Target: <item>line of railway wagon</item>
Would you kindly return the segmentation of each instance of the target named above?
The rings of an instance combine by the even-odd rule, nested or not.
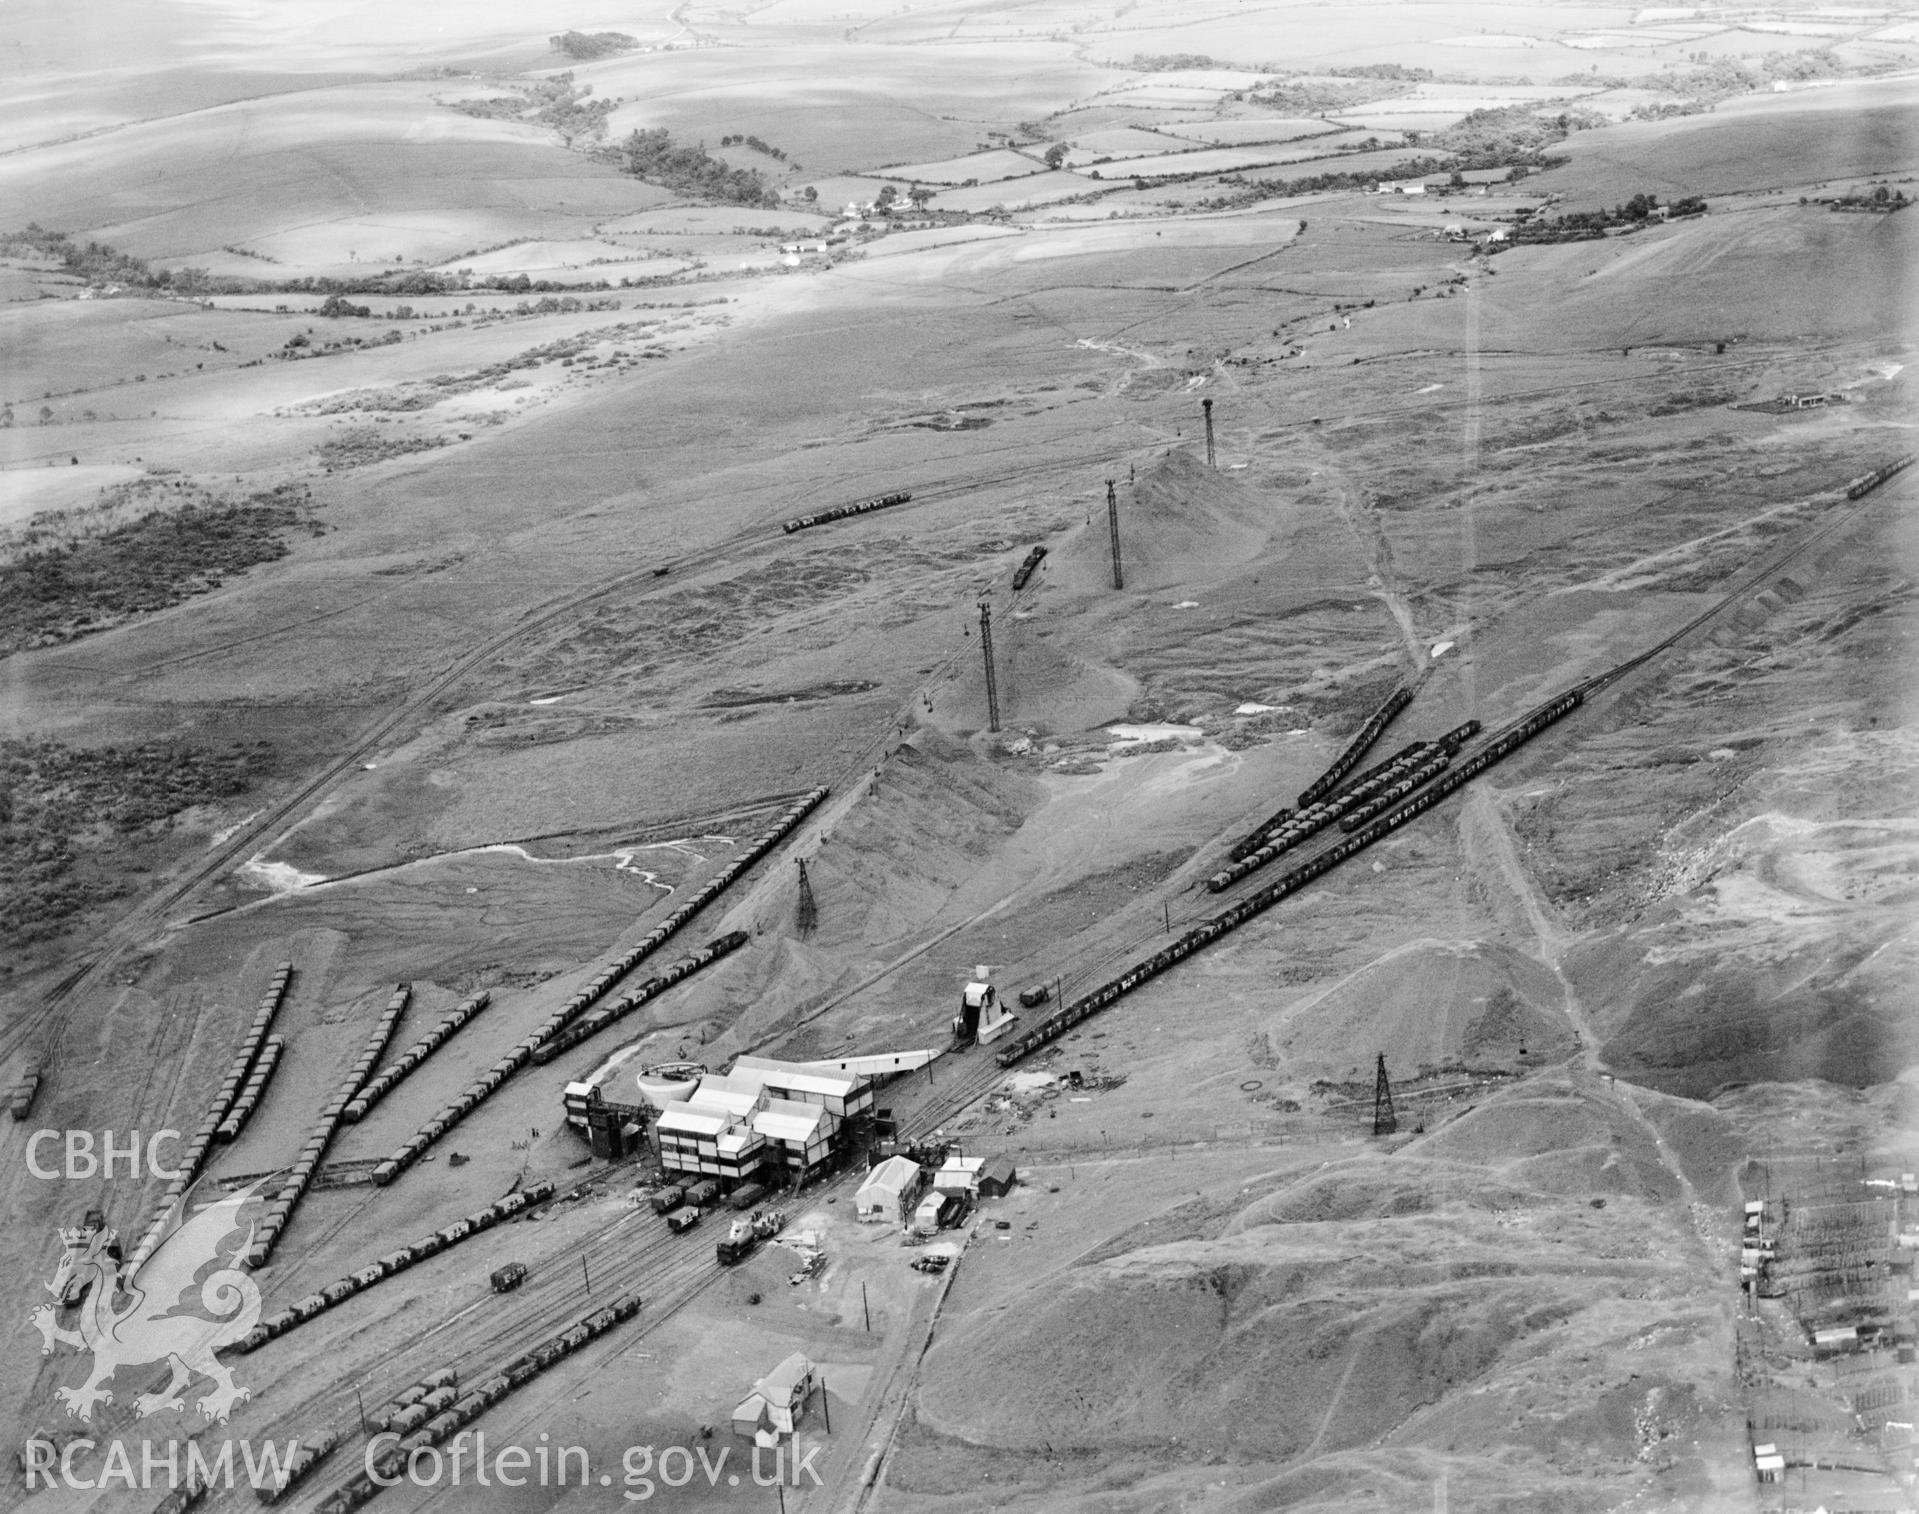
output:
[[[365,1083],[341,1113],[344,1123],[357,1123],[388,1093],[420,1065],[461,1027],[487,1007],[490,1001],[490,992],[483,989],[462,1001],[382,1071]]]
[[[337,1430],[326,1430],[311,1441],[301,1441],[296,1452],[276,1483],[255,1491],[259,1502],[270,1506],[281,1502],[323,1462],[340,1444],[343,1435]]]
[[[591,995],[577,994],[488,1069],[455,1100],[443,1108],[400,1147],[374,1168],[371,1177],[375,1185],[386,1186],[407,1170],[438,1140],[530,1062],[543,1044],[554,1039],[627,968],[621,965],[635,962],[653,950],[784,838],[830,791],[823,786],[810,791],[782,813],[772,826],[615,964],[618,971],[606,969],[587,986],[598,990]],[[699,966],[726,952],[720,951],[695,964]]]
[[[388,1044],[398,1020],[411,998],[410,987],[400,984],[389,999],[360,1054],[332,1098],[322,1107],[316,1124],[291,1167],[288,1180],[267,1206],[255,1229],[255,1238],[248,1252],[249,1265],[257,1269],[266,1263],[343,1122],[345,1106],[356,1096]]]
[[[1270,830],[1263,826],[1233,849],[1236,859],[1206,880],[1208,891],[1219,893],[1337,821],[1345,821],[1357,815],[1369,820],[1447,768],[1460,748],[1481,729],[1478,720],[1469,720],[1429,745],[1416,741],[1342,790],[1299,809]],[[1259,843],[1253,850],[1245,850],[1253,840]],[[1348,832],[1357,826],[1345,823]]]
[[[257,1060],[248,1075],[246,1082],[215,1133],[216,1139],[223,1143],[229,1143],[238,1138],[263,1095],[277,1066],[285,1045],[284,1037],[269,1034],[262,1042]]]
[[[1131,967],[1008,1044],[996,1057],[1001,1068],[1012,1066],[1147,981],[1250,920],[1419,815],[1583,703],[1583,695],[1576,689],[1541,705],[1489,742],[1485,748],[1381,817],[1183,935],[1170,946]]]
[[[1847,497],[1850,501],[1859,499],[1910,466],[1919,454],[1907,454],[1853,481],[1847,489]]]
[[[1400,684],[1363,724],[1325,772],[1299,795],[1299,804],[1302,810],[1333,791],[1384,731],[1393,718],[1412,700],[1414,691],[1410,685]]]
[[[458,1370],[449,1365],[435,1370],[401,1391],[368,1418],[367,1428],[376,1433],[396,1430],[401,1415],[444,1389],[455,1389],[453,1396],[444,1401],[447,1405],[457,1400]],[[407,1428],[417,1428],[430,1413]]]
[[[349,1514],[366,1503],[405,1469],[417,1452],[437,1447],[501,1400],[620,1323],[635,1316],[643,1305],[638,1293],[629,1293],[591,1314],[537,1348],[518,1357],[499,1372],[474,1385],[391,1446],[375,1455],[369,1445],[369,1468],[332,1493],[318,1507],[317,1514]]]
[[[247,1354],[351,1297],[525,1211],[553,1197],[556,1188],[552,1180],[539,1180],[380,1258],[261,1321],[229,1348],[236,1354]]]
[[[750,937],[745,931],[734,931],[722,935],[612,1002],[592,1011],[536,1048],[532,1056],[535,1063],[544,1065],[628,1015],[695,972],[748,944]]]
[[[898,491],[822,511],[789,519],[781,527],[786,534],[887,508],[910,501],[913,497],[910,491]]]
[[[246,1084],[273,1021],[285,999],[293,974],[292,962],[279,963],[253,1019],[202,1122],[176,1162],[175,1171],[147,1229],[128,1259],[128,1270],[138,1267],[159,1243],[175,1206],[203,1170],[209,1148]]]

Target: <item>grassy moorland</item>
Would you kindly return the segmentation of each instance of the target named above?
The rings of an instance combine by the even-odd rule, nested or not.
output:
[[[173,509],[156,509],[99,533],[63,543],[32,547],[0,567],[0,655],[64,643],[207,593],[238,573],[287,554],[286,538],[295,528],[322,529],[304,509],[305,490],[288,484],[241,501],[204,498]]]
[[[0,740],[0,946],[15,951],[58,936],[88,910],[135,892],[141,885],[141,854],[146,845],[163,838],[173,818],[193,806],[243,794],[272,759],[265,742],[210,751],[170,742],[85,748],[48,740]]]

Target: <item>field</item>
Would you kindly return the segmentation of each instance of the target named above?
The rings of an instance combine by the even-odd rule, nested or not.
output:
[[[1284,144],[1267,147],[1234,147],[1192,151],[1171,156],[1127,160],[1119,172],[1137,177],[1151,178],[1174,174],[1202,174],[1237,172],[1280,165],[1301,163],[1327,158],[1329,168],[1343,167],[1345,161],[1336,155],[1365,141],[1370,134],[1353,131],[1338,133],[1289,146]],[[1354,154],[1359,171],[1383,161],[1376,153]]]
[[[333,1144],[253,1286],[270,1315],[529,1182],[560,1193],[224,1363],[247,1393],[222,1421],[130,1360],[90,1419],[67,1413],[85,1349],[28,1345],[0,1363],[0,1419],[98,1476],[111,1445],[343,1438],[283,1507],[316,1514],[364,1465],[363,1414],[443,1365],[470,1386],[630,1288],[643,1309],[475,1420],[490,1446],[580,1445],[592,1487],[388,1487],[373,1512],[623,1505],[639,1445],[732,1457],[656,1500],[717,1513],[753,1499],[733,1406],[793,1350],[827,1378],[793,1439],[824,1483],[785,1488],[793,1513],[1663,1510],[1893,1507],[1909,1448],[1847,1399],[1919,1386],[1890,1351],[1817,1365],[1781,1303],[1741,1292],[1742,1206],[1802,1170],[1840,1196],[1915,1168],[1915,470],[1850,499],[1847,483],[1912,451],[1914,214],[1834,214],[1842,191],[1914,195],[1918,48],[1902,18],[1802,6],[1746,18],[1590,5],[1221,9],[800,1],[529,17],[524,7],[108,5],[95,15],[29,7],[0,124],[0,917],[0,1087],[41,1075],[0,1177],[15,1322],[48,1303],[67,1228],[96,1206],[130,1246],[166,1191],[153,1172],[39,1175],[69,1132],[194,1131],[276,966],[291,961],[282,1066],[240,1138],[213,1146],[198,1199],[284,1178],[398,982],[414,992],[381,1065],[479,989],[490,1005]],[[876,1094],[902,1129],[1015,1161],[1021,1182],[935,1242],[947,1270],[851,1213],[863,1160],[780,1196],[785,1239],[721,1269],[724,1210],[678,1236],[644,1203],[658,1160],[597,1158],[563,1114],[570,1081],[662,1063],[916,1050],[942,1055]],[[1336,825],[1218,889],[1232,845],[1300,794],[1399,685],[1413,696],[1359,766],[1477,720],[1448,772],[1565,689],[1582,702],[1442,800],[1010,1065],[949,1044],[955,996],[981,963],[1028,1031],[1346,837]],[[368,1173],[816,787],[827,797],[612,993],[734,930],[745,943],[554,1060],[521,1068],[386,1187]],[[1275,185],[1447,156],[1411,138],[1496,108],[1524,146],[1569,103],[1594,113],[1417,198]],[[638,179],[608,146],[653,128],[764,177],[764,204]],[[604,137],[455,110],[569,73],[611,106]],[[1796,1413],[1844,1453],[1756,1485],[1755,1428]],[[20,1507],[152,1510],[161,1487],[34,1487],[8,1463]],[[891,507],[787,533],[789,519],[898,492]],[[560,29],[622,34],[591,60],[555,48]],[[1706,73],[1730,58],[1755,86],[1705,101]],[[918,183],[926,210],[861,209]],[[1373,1128],[1382,1065],[1397,1119]]]

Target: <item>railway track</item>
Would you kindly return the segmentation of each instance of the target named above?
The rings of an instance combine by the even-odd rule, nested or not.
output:
[[[160,886],[100,933],[69,970],[46,991],[39,1004],[0,1031],[0,1060],[34,1047],[44,1078],[58,1068],[67,1006],[78,992],[102,978],[130,951],[164,927],[169,913],[250,853],[264,849],[324,794],[430,711],[434,704],[498,654],[613,593],[630,588],[647,599],[675,590],[688,574],[776,550],[788,543],[781,512],[708,546],[670,559],[671,575],[661,577],[657,560],[622,570],[533,607],[512,625],[483,640],[362,731],[348,747],[264,809],[182,875]],[[912,500],[889,510],[889,515],[909,518],[926,507],[969,496],[980,489],[1073,472],[1093,462],[1111,462],[1110,447],[963,478],[937,479],[916,489]],[[849,766],[855,772],[886,738],[882,731]],[[797,548],[809,551],[817,544],[801,536]],[[949,673],[959,653],[939,666]]]
[[[1792,564],[1850,525],[1860,512],[1857,500],[1840,508],[1761,558],[1713,605],[1646,650],[1573,687],[1582,700],[1632,675],[1756,594]],[[997,1085],[1005,1073],[988,1048],[975,1048],[957,1058],[945,1059],[948,1079],[937,1095],[921,1100],[902,1134],[914,1139],[930,1134]],[[1204,917],[1208,909],[1197,896],[1198,881],[1180,897],[1177,921],[1170,901],[1163,901],[1160,921],[1144,925],[1121,944],[1107,940],[1055,965],[1048,977],[1091,976],[1103,966],[1109,967],[1167,930],[1189,925]],[[713,1281],[719,1270],[685,1263],[667,1282],[682,1307]],[[1297,849],[1296,866],[1314,863],[1344,843],[1341,837],[1328,834]],[[1487,734],[1461,752],[1465,757],[1489,749],[1520,726],[1517,720]],[[621,1266],[643,1270],[656,1250],[648,1246],[622,1259]],[[1261,886],[1242,880],[1222,903],[1231,905],[1233,895],[1250,894]],[[642,1327],[659,1316],[642,1314]],[[536,1336],[547,1321],[531,1327]],[[421,1334],[424,1342],[436,1326]]]
[[[1322,833],[1287,853],[1292,865],[1279,878],[1249,887],[1250,873],[1214,897],[1225,907],[1201,917],[1195,900],[1185,897],[1178,925],[1215,929],[1222,935],[1387,835],[1401,823],[1448,796],[1487,763],[1500,760],[1532,736],[1519,734],[1530,726],[1537,732],[1584,703],[1590,696],[1626,678],[1759,593],[1786,568],[1859,520],[1870,491],[1859,492],[1854,480],[1854,492],[1840,498],[1830,511],[1751,564],[1714,603],[1649,648],[1579,683],[1526,714],[1460,748],[1460,770],[1441,776],[1353,834]],[[1063,1005],[1014,1040],[995,1060],[1003,1069],[1099,1011],[1100,1006]],[[1175,944],[1178,956],[1161,966],[1150,960],[1127,966],[1117,950],[1099,952],[1119,976],[1097,992],[1104,993],[1116,986],[1118,998],[1211,943],[1205,938],[1192,945],[1182,937]],[[975,1072],[973,1082],[983,1090],[992,1085],[993,1076]],[[1174,925],[1169,900],[1164,919]],[[1896,470],[1880,470],[1880,482]]]
[[[722,1274],[703,1236],[689,1243],[668,1233],[657,1218],[634,1210],[613,1218],[583,1240],[570,1241],[546,1257],[521,1291],[503,1300],[483,1292],[453,1312],[381,1345],[382,1377],[367,1385],[389,1394],[439,1365],[454,1365],[468,1379],[565,1327],[589,1305],[572,1283],[572,1260],[581,1260],[598,1296],[634,1286],[652,1290],[638,1327],[641,1333],[697,1296]],[[97,947],[51,989],[39,1008],[0,1038],[0,1050],[12,1052],[42,1036],[44,1069],[56,1067],[67,1004],[165,920],[168,912],[251,850],[256,850],[348,773],[499,652],[629,585],[648,598],[678,584],[657,580],[652,564],[622,571],[546,603],[466,653],[365,730],[352,746],[278,800],[186,874],[153,893],[104,933]],[[1848,507],[1764,557],[1720,601],[1650,648],[1574,687],[1582,694],[1596,693],[1636,671],[1763,589],[1766,583],[1858,516]],[[936,1128],[992,1088],[1005,1073],[987,1049],[976,1048],[935,1099],[922,1102],[914,1121],[921,1132]],[[1011,470],[996,476],[922,487],[900,513],[998,483],[1071,470],[1111,456],[1104,451]],[[273,1421],[273,1430],[312,1436],[316,1419],[354,1422],[338,1404],[343,1387],[337,1379],[290,1403]],[[777,521],[756,526],[674,562],[673,567],[697,571],[785,541]],[[1145,928],[1124,942],[1089,946],[1070,963],[1076,976],[1088,976],[1162,932]],[[1177,921],[1168,900],[1161,921],[1188,926],[1207,912],[1190,891],[1180,899]],[[453,1334],[485,1310],[485,1343],[456,1350]],[[1305,864],[1335,849],[1338,837],[1300,847],[1296,860]],[[844,766],[856,773],[888,738],[884,732]],[[333,1233],[359,1216],[359,1207],[333,1223]],[[948,672],[964,653],[957,652],[940,667]]]

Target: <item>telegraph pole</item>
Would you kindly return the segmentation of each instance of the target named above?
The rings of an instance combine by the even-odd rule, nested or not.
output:
[[[989,731],[996,733],[1001,730],[1001,724],[994,661],[991,625],[990,604],[983,600],[979,606],[982,650],[984,659],[985,683],[989,716]]]
[[[1117,501],[1114,480],[1107,480],[1107,493],[1113,574],[1113,585],[1116,590],[1123,589],[1123,579]]]
[[[1213,422],[1212,414],[1213,402],[1212,398],[1204,398],[1202,402],[1205,426],[1206,446],[1206,460],[1209,467],[1216,467]]]

